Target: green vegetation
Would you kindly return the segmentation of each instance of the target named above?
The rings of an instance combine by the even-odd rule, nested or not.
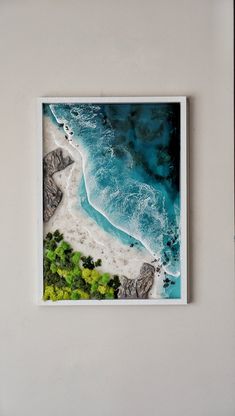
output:
[[[44,241],[44,293],[43,298],[45,301],[49,300],[56,301],[60,300],[111,299],[117,298],[118,289],[120,285],[119,277],[116,275],[112,276],[108,273],[104,273],[95,268],[102,265],[101,259],[94,261],[91,256],[82,256],[80,252],[73,250],[70,244],[63,239],[63,235],[57,230],[53,233],[48,233]]]

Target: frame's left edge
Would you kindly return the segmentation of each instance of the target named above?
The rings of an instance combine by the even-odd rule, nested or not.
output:
[[[37,98],[37,147],[36,145],[37,153],[37,199],[38,203],[37,210],[37,269],[37,295],[36,302],[39,306],[43,304],[43,254],[43,106],[44,98]]]

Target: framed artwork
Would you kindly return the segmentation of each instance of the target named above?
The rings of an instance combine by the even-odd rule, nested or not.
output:
[[[63,98],[39,98],[39,135],[38,139],[39,181],[39,282],[38,295],[39,303],[45,305],[162,305],[187,303],[187,152],[186,97],[63,97]]]

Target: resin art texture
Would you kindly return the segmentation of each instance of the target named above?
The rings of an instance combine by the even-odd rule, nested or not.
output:
[[[182,280],[184,288],[186,276],[182,277],[182,172],[181,165],[186,162],[182,160],[182,101],[156,100],[156,102],[117,102],[99,101],[93,102],[71,101],[47,99],[41,105],[42,118],[43,168],[43,270],[42,299],[43,303],[78,304],[101,301],[97,303],[144,303],[140,301],[156,301],[182,300]]]

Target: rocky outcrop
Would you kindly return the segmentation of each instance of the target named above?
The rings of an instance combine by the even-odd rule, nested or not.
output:
[[[148,263],[143,263],[142,268],[141,266],[139,277],[136,279],[129,279],[123,275],[120,279],[121,281],[121,285],[119,289],[118,298],[121,299],[147,299],[150,290],[153,284],[154,278],[155,270],[154,266]]]
[[[57,148],[51,152],[46,155],[43,159],[43,219],[46,223],[52,217],[56,209],[61,201],[63,194],[62,192],[55,182],[53,178],[53,174],[64,169],[68,166],[74,162],[69,156],[64,157],[63,152],[61,148]]]

